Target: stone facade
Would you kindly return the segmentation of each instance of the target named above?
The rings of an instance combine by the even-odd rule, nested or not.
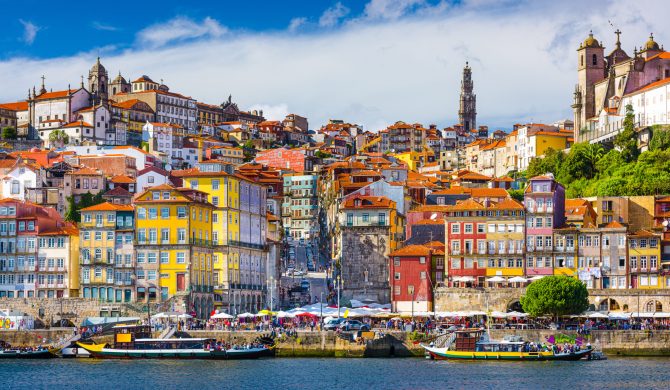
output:
[[[390,227],[386,226],[368,226],[366,227],[342,227],[342,236],[343,252],[341,260],[341,268],[343,284],[343,296],[350,299],[370,299],[382,303],[390,303],[390,292],[388,262],[388,255],[390,251],[389,241]]]
[[[468,289],[437,287],[434,293],[434,307],[436,311],[486,310],[488,305],[488,309],[494,311],[502,311],[519,310],[518,302],[526,290],[522,288]],[[657,312],[670,310],[670,290],[654,290],[632,289],[623,290],[601,289],[590,289],[589,294],[589,302],[593,305],[590,310],[636,312]]]

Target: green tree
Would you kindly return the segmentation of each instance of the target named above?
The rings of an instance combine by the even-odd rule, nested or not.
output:
[[[527,171],[527,175],[529,178],[540,175],[543,175],[547,173],[552,173],[556,176],[558,175],[566,158],[566,154],[562,151],[549,148],[545,153],[544,157],[534,158],[530,162]]]
[[[61,147],[69,143],[69,137],[64,130],[62,130],[56,129],[58,130],[53,130],[49,135],[49,142],[52,146]]]
[[[522,189],[509,189],[508,192],[512,198],[518,201],[523,202],[524,198],[524,190]]]
[[[2,129],[2,138],[7,140],[8,139],[16,139],[17,137],[17,131],[15,128],[11,127],[6,127]]]
[[[630,162],[636,160],[639,154],[639,151],[637,147],[637,143],[635,131],[635,117],[632,105],[629,104],[625,107],[626,113],[623,123],[623,129],[614,139],[614,146],[621,151],[623,157],[626,162]]]
[[[530,284],[526,290],[526,294],[522,296],[520,302],[522,307],[525,312],[534,317],[546,315],[559,316],[575,314],[579,314],[585,311],[589,307],[587,286],[577,279],[567,276],[548,276]]]
[[[652,128],[652,137],[649,143],[649,151],[662,150],[670,148],[670,130],[667,126],[654,125]]]
[[[67,211],[65,215],[65,220],[70,222],[74,222],[75,223],[80,222],[80,215],[76,204],[73,196],[69,196],[71,197],[67,197],[68,206],[67,207]]]
[[[317,150],[315,154],[315,157],[322,159],[332,157],[332,154],[326,152],[320,151],[322,150]]]

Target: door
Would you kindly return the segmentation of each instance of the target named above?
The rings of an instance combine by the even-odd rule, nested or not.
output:
[[[181,273],[177,274],[177,291],[185,291],[185,274]]]

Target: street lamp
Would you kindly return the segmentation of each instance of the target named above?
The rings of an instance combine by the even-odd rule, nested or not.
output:
[[[337,297],[338,315],[338,320],[340,317],[340,295],[341,281],[341,277],[339,274],[337,277]]]

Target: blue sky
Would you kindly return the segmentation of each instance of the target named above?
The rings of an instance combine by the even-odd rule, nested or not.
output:
[[[0,102],[20,100],[45,74],[47,89],[63,89],[78,84],[99,55],[112,78],[119,72],[131,80],[145,74],[157,80],[163,79],[172,90],[211,104],[221,103],[230,93],[242,109],[263,109],[268,119],[278,119],[290,112],[308,116],[311,128],[317,128],[330,119],[342,119],[376,131],[398,120],[446,127],[456,123],[461,72],[465,61],[470,61],[477,98],[478,122],[494,128],[509,128],[513,123],[550,122],[571,117],[572,94],[576,80],[576,49],[591,29],[609,50],[613,48],[615,28],[621,28],[623,48],[630,54],[653,32],[658,42],[670,45],[670,33],[667,26],[670,2],[662,0],[563,0],[559,2],[546,0],[446,0],[202,1],[118,1],[103,3],[87,1],[53,2],[0,0],[5,30],[0,38]]]

